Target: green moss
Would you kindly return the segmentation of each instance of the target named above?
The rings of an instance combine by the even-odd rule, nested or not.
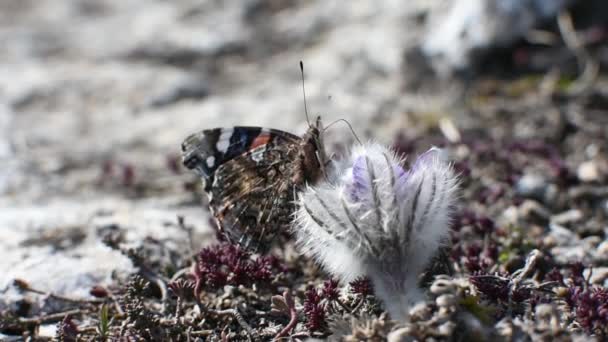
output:
[[[495,310],[493,308],[480,304],[480,299],[476,296],[468,295],[460,300],[459,304],[472,314],[484,324],[490,324],[492,321],[491,317]]]

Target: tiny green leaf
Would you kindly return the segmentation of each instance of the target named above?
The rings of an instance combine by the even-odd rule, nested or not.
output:
[[[98,332],[103,342],[107,339],[109,331],[109,318],[108,309],[107,305],[103,304],[100,310],[99,317]]]

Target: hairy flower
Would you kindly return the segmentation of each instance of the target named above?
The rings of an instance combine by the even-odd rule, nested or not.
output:
[[[347,160],[342,164],[337,165],[330,179],[314,187],[310,187],[302,193],[296,215],[296,235],[301,249],[321,263],[331,273],[347,283],[360,276],[369,276],[379,298],[383,300],[387,309],[394,319],[405,319],[410,306],[421,298],[421,290],[417,287],[418,278],[439,248],[448,238],[450,214],[455,201],[457,180],[451,167],[444,160],[440,149],[433,148],[419,157],[410,170],[405,170],[393,151],[379,144],[372,143],[355,147]]]

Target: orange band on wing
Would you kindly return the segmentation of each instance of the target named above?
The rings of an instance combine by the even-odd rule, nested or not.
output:
[[[271,135],[267,133],[262,133],[253,140],[250,148],[252,149],[257,147],[263,145],[267,144],[271,139]]]

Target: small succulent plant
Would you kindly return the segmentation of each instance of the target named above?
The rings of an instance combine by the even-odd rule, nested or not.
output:
[[[301,195],[296,216],[296,237],[302,250],[316,259],[331,273],[345,283],[364,275],[370,279],[377,296],[384,301],[387,310],[395,320],[405,319],[410,306],[422,298],[422,293],[418,286],[418,277],[425,269],[440,247],[448,239],[450,214],[455,203],[457,184],[457,179],[451,166],[445,161],[441,150],[434,148],[419,156],[410,170],[404,169],[402,161],[393,151],[377,143],[369,143],[354,148],[349,157],[335,168],[328,180],[306,190]]]
[[[326,323],[325,320],[326,313],[325,310],[326,303],[322,301],[323,299],[322,294],[317,291],[314,287],[309,287],[305,293],[306,297],[304,303],[304,310],[307,320],[306,324],[309,330],[314,331],[323,329]]]
[[[197,257],[197,261],[193,268],[193,275],[196,281],[195,290],[195,294],[199,294],[202,289],[203,284],[210,288],[215,289],[220,288],[226,285],[248,285],[252,283],[270,283],[273,274],[277,274],[280,266],[277,261],[273,256],[263,256],[253,259],[250,253],[236,245],[225,243],[204,248],[199,253]]]

